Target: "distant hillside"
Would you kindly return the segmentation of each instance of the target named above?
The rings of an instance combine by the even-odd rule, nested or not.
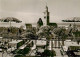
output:
[[[80,22],[80,17],[72,17],[70,18],[65,19],[67,20],[61,20],[64,22]]]

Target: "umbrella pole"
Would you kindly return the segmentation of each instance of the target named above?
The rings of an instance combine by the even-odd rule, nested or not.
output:
[[[11,27],[11,20],[10,22],[10,29]]]
[[[10,22],[10,33],[11,31],[11,20]]]

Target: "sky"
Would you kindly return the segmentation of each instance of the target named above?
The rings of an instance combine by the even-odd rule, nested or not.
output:
[[[37,22],[39,18],[43,18],[41,19],[44,20],[44,15],[43,13],[45,10],[46,3],[49,9],[50,15],[50,22],[62,22],[60,21],[67,18],[76,17],[80,17],[80,0],[0,0],[0,18],[10,17],[14,17],[19,19],[23,21],[25,23],[33,23]]]

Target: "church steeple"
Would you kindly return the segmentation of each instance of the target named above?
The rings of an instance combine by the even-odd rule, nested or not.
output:
[[[47,4],[45,10],[44,14],[44,18],[46,21],[44,25],[49,25],[49,16],[48,7]]]
[[[46,12],[48,12],[48,6],[46,4]]]

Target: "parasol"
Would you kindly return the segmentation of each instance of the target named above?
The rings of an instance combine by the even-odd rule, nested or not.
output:
[[[10,22],[10,28],[11,26],[11,22],[13,22],[19,23],[23,22],[18,19],[13,17],[8,17],[0,19],[1,22]]]

